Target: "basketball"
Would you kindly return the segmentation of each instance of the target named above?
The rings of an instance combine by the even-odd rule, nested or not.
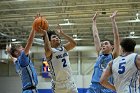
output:
[[[43,17],[38,17],[34,20],[33,24],[33,28],[36,32],[40,33],[41,31],[40,32],[40,27],[44,30],[48,30],[48,25],[49,27],[47,20]]]

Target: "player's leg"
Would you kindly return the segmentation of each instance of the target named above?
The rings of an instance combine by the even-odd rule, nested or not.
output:
[[[99,84],[97,83],[92,83],[88,89],[86,93],[100,93],[100,91]]]
[[[75,83],[73,79],[67,79],[69,80],[59,83],[61,82],[57,83],[59,82],[55,83],[53,83],[53,88],[52,88],[54,92],[55,93],[78,93],[78,91]]]
[[[21,93],[38,93],[38,90],[34,89],[30,89],[32,90],[25,90]]]
[[[66,87],[65,84],[56,82],[52,82],[52,93],[67,93]]]
[[[110,89],[106,88],[102,86],[100,86],[101,88],[101,93],[116,93],[116,92]]]
[[[54,93],[67,93],[67,90],[66,89],[62,89],[56,88],[54,91]]]
[[[66,87],[67,87],[67,91],[69,91],[66,93],[78,93],[78,91],[75,83],[74,80],[69,80],[71,81],[67,82]]]
[[[54,93],[78,93],[77,89],[71,89],[64,87],[66,88],[55,88]]]

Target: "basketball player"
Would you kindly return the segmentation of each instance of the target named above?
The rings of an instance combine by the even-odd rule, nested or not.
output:
[[[109,88],[113,90],[116,90],[117,93],[140,93],[139,90],[139,83],[140,67],[140,54],[139,56],[136,52],[135,54],[134,51],[136,43],[133,39],[127,38],[125,39],[123,39],[120,44],[121,44],[121,47],[123,52],[121,56],[119,56],[115,59],[109,63],[105,71],[102,75],[101,78],[100,83],[107,88]],[[107,80],[110,75],[113,75],[114,81],[114,85],[110,84]]]
[[[72,76],[72,69],[71,71],[69,56],[68,51],[69,51],[75,47],[76,46],[76,42],[69,36],[65,34],[62,30],[60,26],[58,26],[57,33],[58,31],[59,35],[54,32],[56,31],[47,31],[47,33],[45,33],[43,38],[44,40],[45,46],[44,46],[46,54],[47,61],[49,65],[51,73],[52,79],[52,87],[53,93],[78,93],[76,85]],[[69,41],[65,44],[61,45],[61,40],[59,36],[60,35],[62,36],[67,40]]]
[[[86,93],[111,93],[115,92],[102,86],[99,82],[100,82],[100,78],[102,74],[102,73],[106,67],[107,65],[111,60],[119,55],[119,38],[118,29],[115,21],[115,17],[117,13],[117,11],[116,11],[111,15],[113,16],[110,16],[112,23],[113,28],[114,40],[114,47],[113,44],[111,41],[107,40],[106,40],[101,43],[100,40],[98,33],[98,31],[96,25],[96,23],[97,11],[93,18],[93,27],[92,25],[94,41],[95,46],[98,56],[98,57],[94,66],[94,71],[92,77],[91,84]],[[111,83],[111,79],[110,77],[110,81]]]
[[[12,59],[12,60],[15,65],[16,71],[19,75],[21,77],[22,83],[22,93],[38,93],[37,89],[36,88],[36,87],[38,83],[37,74],[33,64],[29,57],[29,51],[32,45],[35,34],[35,30],[33,28],[32,31],[31,31],[25,47],[24,49],[21,45],[17,44],[11,46],[11,48],[9,47],[8,46],[7,51]]]

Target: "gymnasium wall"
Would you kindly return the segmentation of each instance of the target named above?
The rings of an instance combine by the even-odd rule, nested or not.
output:
[[[10,93],[8,92],[13,93],[21,93],[21,83],[20,78],[16,76],[11,76],[13,77],[0,77],[0,93]],[[79,93],[85,93],[86,90],[89,86],[91,78],[91,76],[89,75],[81,76],[83,75],[74,75],[74,77],[76,84],[78,88]],[[51,79],[47,79],[43,78],[40,76],[38,76],[39,83],[37,87],[39,91],[39,93],[52,93],[51,90]]]

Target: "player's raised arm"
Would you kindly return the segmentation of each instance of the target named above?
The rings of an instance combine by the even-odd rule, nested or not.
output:
[[[110,16],[112,23],[113,30],[114,38],[114,49],[112,53],[114,58],[116,58],[120,53],[120,41],[118,29],[115,19],[116,15],[117,15],[117,11],[116,11]]]
[[[33,28],[30,33],[29,37],[27,41],[27,43],[24,50],[25,54],[28,55],[29,53],[29,51],[32,45],[35,35],[35,30]]]
[[[41,31],[45,34],[43,36],[44,44],[45,54],[47,58],[50,58],[51,54],[52,56],[52,51],[51,46],[47,32],[44,30]]]
[[[6,47],[6,51],[10,57],[13,63],[14,62],[18,59],[14,57],[10,54],[10,47]]]
[[[60,26],[61,25],[58,25],[57,30],[57,32],[67,40],[68,40],[68,43],[64,44],[65,49],[68,51],[72,49],[76,46],[76,41],[72,38],[64,33]]]
[[[93,17],[92,22],[93,20],[92,29],[93,33],[94,43],[96,50],[96,51],[99,56],[100,48],[101,50],[101,45],[99,36],[96,22],[97,13],[97,11]]]
[[[138,55],[136,59],[136,64],[138,69],[140,70],[140,55]]]

